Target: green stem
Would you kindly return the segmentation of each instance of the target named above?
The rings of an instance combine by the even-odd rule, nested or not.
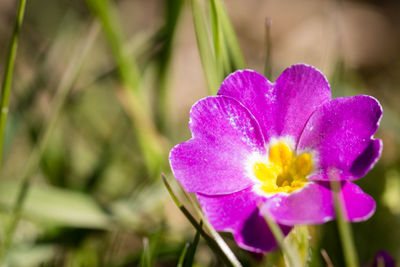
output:
[[[263,216],[277,242],[282,250],[288,261],[290,267],[296,267],[301,266],[300,264],[300,260],[297,254],[294,250],[292,246],[287,243],[284,242],[284,235],[279,226],[268,214],[264,214]]]
[[[9,97],[11,88],[13,73],[17,51],[18,45],[19,34],[23,21],[26,3],[26,0],[20,0],[18,6],[17,15],[14,22],[14,27],[12,35],[11,41],[7,55],[5,66],[5,70],[4,77],[2,85],[1,97],[0,112],[1,112],[0,117],[0,170],[2,165],[2,159],[5,128],[9,105]]]
[[[71,61],[57,89],[57,93],[55,97],[52,115],[42,135],[40,136],[38,145],[36,145],[29,159],[21,180],[21,186],[18,192],[17,198],[11,212],[11,217],[5,232],[5,237],[0,250],[0,263],[2,262],[12,242],[14,234],[20,219],[23,208],[23,205],[29,191],[30,183],[34,173],[39,164],[49,139],[52,134],[64,103],[83,62],[83,60],[93,43],[99,31],[99,27],[94,23],[83,47],[75,56]]]
[[[344,207],[340,192],[341,188],[340,187],[340,182],[336,181],[331,181],[331,186],[333,190],[335,209],[336,214],[337,218],[337,224],[342,245],[343,253],[345,258],[346,266],[351,267],[355,267],[359,266],[357,253],[355,247],[354,243],[352,230],[350,225],[347,220],[346,211]]]

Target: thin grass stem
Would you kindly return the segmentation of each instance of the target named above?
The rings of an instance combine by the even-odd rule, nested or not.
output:
[[[241,264],[225,241],[208,221],[205,217],[201,210],[201,209],[198,204],[197,201],[193,200],[183,189],[180,185],[180,188],[182,191],[185,197],[192,206],[197,214],[202,220],[203,221],[205,226],[212,236],[220,248],[224,251],[225,255],[227,255],[232,263],[236,266],[242,266]]]
[[[227,255],[226,252],[227,250],[223,249],[217,241],[212,238],[203,230],[202,226],[202,222],[198,223],[196,220],[186,208],[178,199],[176,195],[169,184],[164,174],[160,175],[171,197],[176,205],[181,211],[188,220],[195,228],[205,240],[212,251],[217,254],[224,263],[228,266],[241,266],[240,262],[236,258],[234,255]]]
[[[10,44],[7,53],[4,76],[2,84],[0,106],[0,170],[2,165],[2,161],[4,138],[6,122],[9,109],[9,97],[11,89],[12,84],[12,80],[15,62],[16,57],[17,53],[19,36],[20,31],[23,21],[25,10],[26,0],[19,0],[18,5],[17,14],[14,22],[14,26]]]
[[[190,247],[190,243],[186,242],[184,247],[182,251],[178,260],[177,267],[182,267],[184,266],[184,262],[189,248]]]

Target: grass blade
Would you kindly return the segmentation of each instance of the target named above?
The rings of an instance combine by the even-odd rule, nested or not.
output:
[[[221,79],[222,79],[232,71],[230,65],[229,57],[224,37],[222,30],[220,21],[214,0],[209,0],[212,30],[213,35],[214,47],[216,62],[218,73]]]
[[[32,184],[26,199],[21,215],[30,219],[48,224],[52,224],[62,226],[93,229],[110,229],[113,225],[111,217],[106,214],[93,198],[80,192],[76,192],[51,186],[36,184]],[[14,204],[13,200],[15,199],[19,189],[19,185],[18,181],[0,180],[0,205],[8,210],[12,209]]]
[[[16,55],[18,46],[19,34],[23,21],[26,3],[26,0],[19,0],[18,5],[17,14],[14,22],[14,26],[11,41],[9,48],[7,52],[7,56],[5,65],[5,69],[1,92],[0,111],[0,168],[1,170],[4,136],[7,116],[8,114],[9,101],[9,97],[11,89],[13,73],[14,69]]]
[[[223,33],[230,53],[230,57],[232,60],[233,67],[236,69],[242,69],[246,67],[245,61],[238,41],[235,32],[228,15],[226,10],[221,0],[214,0],[218,16],[219,17]]]
[[[203,10],[203,7],[200,0],[192,0],[191,2],[193,21],[195,29],[196,37],[199,51],[204,73],[205,73],[207,85],[210,94],[215,94],[218,89],[220,81],[218,78],[216,60],[215,62],[214,52],[212,48],[207,29],[207,26]]]
[[[185,245],[180,255],[177,265],[177,267],[182,267],[184,266],[184,262],[186,258],[186,255],[190,246],[190,244],[189,243],[185,243]]]
[[[141,256],[140,265],[142,267],[151,267],[150,253],[150,249],[149,242],[148,238],[144,238],[143,241],[143,252]]]
[[[185,196],[191,204],[200,218],[204,221],[205,226],[212,236],[220,248],[224,251],[225,255],[227,255],[232,263],[236,266],[241,266],[241,265],[232,251],[221,236],[219,234],[212,226],[204,216],[201,210],[201,209],[189,195],[181,188]]]
[[[200,238],[200,233],[201,232],[197,231],[194,239],[188,250],[187,255],[184,262],[184,266],[188,267],[193,266],[194,258],[195,254]],[[200,221],[200,228],[202,225],[202,221]]]
[[[179,209],[205,240],[213,252],[217,254],[224,263],[228,266],[241,266],[240,262],[236,260],[232,260],[231,255],[226,254],[224,249],[219,246],[221,245],[213,239],[204,231],[202,227],[190,213],[182,203],[178,199],[176,195],[173,191],[166,178],[162,173],[161,177],[171,197]]]
[[[271,39],[271,26],[272,22],[271,20],[267,18],[265,24],[265,58],[264,73],[265,77],[267,77],[270,81],[272,78],[272,61],[271,54],[272,56]]]

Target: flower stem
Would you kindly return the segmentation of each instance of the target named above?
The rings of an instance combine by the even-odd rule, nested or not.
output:
[[[293,249],[291,245],[285,242],[284,241],[284,235],[281,230],[279,226],[274,220],[270,218],[268,214],[263,214],[264,218],[270,229],[278,244],[282,250],[288,261],[290,267],[296,267],[300,266],[300,260],[297,254]]]
[[[354,243],[352,230],[350,225],[348,222],[345,209],[343,205],[340,193],[340,182],[336,181],[331,181],[331,186],[333,190],[334,201],[337,220],[337,224],[342,245],[343,253],[345,258],[346,266],[351,267],[355,267],[359,266],[357,253],[355,247]]]
[[[17,15],[14,22],[14,26],[10,45],[8,51],[5,65],[5,69],[4,78],[2,83],[0,109],[0,170],[2,165],[2,160],[4,137],[7,115],[8,115],[9,99],[15,62],[17,52],[18,44],[19,34],[23,21],[26,3],[26,0],[20,0],[18,3]]]
[[[66,71],[57,89],[57,93],[55,97],[52,114],[46,127],[39,139],[39,143],[35,146],[24,171],[21,181],[21,185],[18,192],[17,198],[11,212],[10,220],[6,228],[4,239],[0,249],[0,263],[2,262],[12,242],[14,234],[20,219],[23,208],[23,205],[29,191],[30,182],[36,169],[39,164],[49,139],[54,129],[64,103],[83,62],[85,56],[94,42],[99,30],[98,24],[94,23],[91,27],[91,30],[83,46],[71,61],[68,66]]]

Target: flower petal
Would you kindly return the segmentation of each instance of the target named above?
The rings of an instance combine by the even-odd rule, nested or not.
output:
[[[287,69],[280,75],[275,84],[269,82],[266,78],[254,71],[248,70],[237,71],[226,78],[220,88],[218,94],[233,97],[247,107],[257,120],[262,130],[265,140],[268,142],[271,137],[285,136],[289,135],[293,137],[296,143],[307,120],[311,114],[318,106],[331,98],[330,87],[324,75],[316,69],[310,66],[303,64],[296,64]]]
[[[311,66],[303,64],[298,64],[292,66],[284,71],[279,77],[276,82],[276,86],[278,109],[276,113],[280,115],[277,119],[277,131],[280,136],[292,136],[297,143],[305,125],[311,114],[322,104],[330,100],[331,98],[331,93],[330,86],[325,76],[318,70]]]
[[[371,139],[378,127],[379,121],[382,115],[382,110],[377,100],[369,96],[360,95],[360,96],[337,98],[325,104],[316,110],[310,118],[300,138],[297,149],[298,151],[310,149],[317,152],[318,175],[313,176],[313,179],[320,180],[330,180],[329,174],[331,169],[337,169],[340,179],[345,180],[352,180],[357,179],[365,175],[372,167],[379,157],[381,153],[382,144],[380,140]]]
[[[273,197],[266,202],[261,211],[266,212],[272,216],[278,222],[286,225],[307,224],[317,224],[324,223],[335,218],[335,212],[334,207],[333,194],[328,183],[311,183],[302,190],[288,195],[280,194]],[[343,201],[347,214],[348,220],[353,222],[366,220],[371,217],[375,210],[375,203],[372,197],[366,194],[356,185],[350,182],[342,182],[341,193],[343,197]]]
[[[373,198],[367,194],[363,192],[361,188],[355,184],[350,182],[346,182],[342,187],[342,194],[344,201],[344,205],[347,212],[347,217],[349,221],[354,222],[364,221],[370,218],[373,214],[375,212],[376,204]]]
[[[261,131],[257,122],[245,107],[235,100],[229,97],[222,96],[206,97],[199,101],[192,107],[189,125],[193,138],[186,142],[179,144],[171,150],[169,158],[172,170],[176,178],[188,192],[193,192],[202,193],[210,195],[232,193],[243,189],[249,186],[254,182],[249,178],[246,164],[246,160],[254,153],[265,154],[264,140]]]
[[[276,128],[276,96],[274,84],[268,81],[264,76],[253,70],[239,70],[229,75],[223,82],[218,92],[219,95],[225,95],[234,98],[246,106],[255,117],[260,125],[265,139],[268,143],[270,137],[277,135],[275,128]]]
[[[199,194],[196,195],[206,217],[214,228],[218,231],[232,232],[236,241],[241,248],[254,252],[260,253],[269,251],[275,248],[277,244],[264,219],[259,212],[258,205],[263,202],[265,198],[254,193],[250,187],[241,191],[228,195],[210,196]],[[290,232],[291,227],[285,226],[280,226],[285,235]]]

